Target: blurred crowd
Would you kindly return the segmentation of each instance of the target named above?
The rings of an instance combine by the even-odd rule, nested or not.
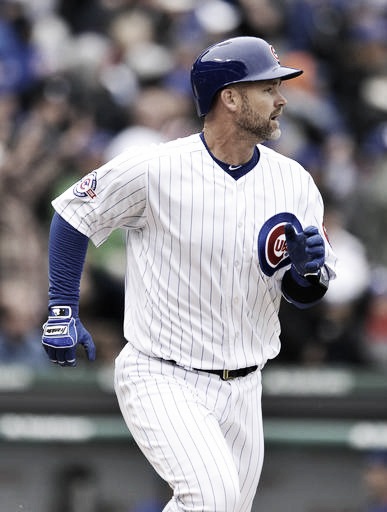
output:
[[[298,79],[284,83],[283,92],[289,102],[281,122],[283,137],[269,145],[300,162],[313,176],[325,198],[327,233],[340,259],[339,276],[320,305],[299,313],[292,305],[282,305],[283,348],[278,361],[305,364],[347,364],[387,366],[387,123],[387,1],[379,0],[1,0],[0,5],[0,339],[0,363],[22,362],[43,367],[49,363],[40,345],[41,326],[47,315],[47,252],[48,232],[52,214],[51,200],[80,177],[110,159],[130,144],[164,141],[202,130],[193,106],[189,78],[191,64],[200,51],[209,44],[237,35],[252,35],[266,39],[277,48],[282,64],[302,68],[306,72]],[[123,345],[122,324],[124,250],[123,235],[117,231],[98,251],[90,247],[82,283],[81,317],[95,339],[99,364],[110,363]]]

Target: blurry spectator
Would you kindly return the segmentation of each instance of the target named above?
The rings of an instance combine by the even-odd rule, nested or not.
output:
[[[329,87],[329,83],[328,78],[325,73],[325,69],[312,53],[301,51],[291,51],[286,54],[281,63],[286,66],[288,61],[304,70],[303,74],[300,78],[300,84],[294,85],[289,82],[285,84],[286,95],[289,100],[287,108],[288,114],[301,120],[309,130],[314,139],[321,142],[326,136],[341,133],[346,130],[345,121],[343,117],[343,113],[339,108]]]
[[[365,512],[387,512],[387,452],[384,451],[371,453],[366,460],[364,472],[364,482],[367,490],[369,503],[368,507],[366,507]]]
[[[88,329],[98,344],[98,365],[111,365],[125,343],[122,333],[124,302],[124,277],[123,270],[125,262],[124,245],[115,245],[114,241],[108,244],[103,257],[108,261],[99,261],[98,256],[102,249],[93,250],[93,243],[89,247],[90,255],[86,261],[81,282],[81,295],[80,306],[82,313],[87,319]],[[80,351],[79,355],[81,360],[86,360],[85,354]],[[117,265],[118,269],[113,269],[113,263],[121,260]]]
[[[387,33],[386,29],[387,19],[387,7],[385,2],[359,0],[354,2],[349,12],[350,16],[344,43],[338,51],[340,59],[335,85],[335,89],[340,99],[340,104],[347,114],[354,137],[358,141],[363,141],[373,126],[385,120],[386,108],[386,101],[381,100],[380,94],[384,86],[374,87],[378,79],[387,77]]]
[[[362,239],[367,246],[370,260],[374,266],[382,265],[387,267],[387,244],[384,243],[386,230],[387,203],[387,122],[377,125],[364,144],[361,160],[362,173],[359,177],[356,189],[353,196],[353,211],[351,219],[351,228],[356,235]]]
[[[276,1],[262,0],[241,0],[239,2],[243,18],[242,19],[243,21],[238,30],[245,35],[256,36],[271,40],[274,43],[273,37],[276,41],[278,37],[282,38],[285,25],[285,11],[280,3]]]
[[[209,34],[211,38],[216,39],[212,42],[216,42],[219,40],[226,39],[228,35],[232,34],[238,27],[240,22],[240,11],[229,2],[224,0],[210,0],[205,2],[197,2],[195,9],[195,15],[204,34]]]
[[[345,214],[351,212],[351,208],[343,201],[351,201],[353,195],[356,191],[359,169],[356,164],[355,151],[356,147],[353,139],[348,132],[344,132],[326,136],[322,146],[323,152],[321,159],[321,165],[322,169],[320,179],[328,195],[337,202],[342,201],[340,210]]]
[[[387,369],[387,267],[376,267],[371,274],[371,281],[370,292],[366,311],[364,345],[364,353],[366,360],[376,367],[386,371]]]
[[[326,294],[324,300],[334,307],[338,307],[342,304],[350,304],[355,302],[367,293],[370,283],[370,265],[365,247],[361,241],[346,229],[343,214],[336,201],[335,204],[326,204],[325,223],[330,242],[335,248],[335,252],[338,258],[337,269],[338,267],[336,283],[331,282]]]
[[[175,138],[177,135],[174,123],[178,122],[180,136],[188,135],[193,123],[188,116],[191,112],[191,103],[186,96],[179,94],[174,91],[161,87],[152,86],[143,89],[139,94],[131,110],[132,117],[130,126],[118,134],[107,147],[105,153],[105,159],[109,160],[121,152],[127,147],[131,145],[144,145],[151,142],[157,143]]]
[[[42,299],[31,284],[27,281],[13,276],[12,278],[2,282],[0,297],[0,364],[24,364],[34,368],[47,367],[47,358],[41,346],[41,327],[44,321],[41,316],[42,310]]]
[[[12,285],[16,290],[33,291],[34,295],[32,296],[34,307],[38,300],[42,307],[48,293],[43,289],[47,287],[46,257],[44,254],[47,244],[36,218],[31,211],[29,207],[11,196],[0,194],[2,206],[2,213],[0,219],[0,236],[1,240],[0,253],[1,284],[5,283],[0,288],[0,293],[3,299],[10,295],[10,300],[13,300],[15,294],[8,287]],[[23,295],[19,292],[17,296],[23,304],[27,301],[23,299]],[[39,304],[37,304],[36,312],[39,312]]]
[[[330,241],[335,250],[338,259],[337,268],[337,281],[330,286],[324,298],[322,305],[322,318],[320,323],[319,334],[321,342],[325,344],[328,362],[357,363],[364,362],[362,347],[364,338],[365,306],[367,302],[370,282],[370,265],[366,251],[362,242],[346,229],[343,215],[337,204],[331,205],[326,209],[325,220],[326,226]]]
[[[25,15],[21,5],[17,2],[7,0],[3,0],[0,4],[0,94],[7,93],[24,93],[35,81],[39,75],[39,55],[31,41],[31,24],[29,19]]]

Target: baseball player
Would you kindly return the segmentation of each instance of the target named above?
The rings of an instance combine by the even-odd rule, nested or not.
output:
[[[281,66],[273,46],[256,37],[235,37],[209,47],[195,61],[190,75],[198,114],[204,121],[203,132],[159,145],[131,148],[85,177],[52,202],[55,209],[49,240],[49,318],[44,327],[43,344],[51,361],[63,366],[76,366],[76,345],[83,345],[90,360],[95,359],[95,347],[78,316],[79,284],[89,238],[99,247],[117,227],[127,231],[127,260],[124,332],[127,343],[115,361],[115,388],[122,414],[139,447],[161,477],[172,487],[173,494],[164,511],[249,512],[260,477],[264,452],[261,406],[261,371],[268,359],[274,358],[280,350],[278,311],[282,297],[303,309],[321,300],[335,274],[335,257],[323,231],[323,201],[309,173],[297,163],[260,144],[280,136],[279,119],[287,102],[281,91],[281,82],[299,76],[302,70]]]

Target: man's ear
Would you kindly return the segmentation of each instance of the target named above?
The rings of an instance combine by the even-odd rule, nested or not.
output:
[[[234,112],[236,111],[237,107],[241,100],[240,96],[238,92],[235,88],[231,87],[224,87],[220,92],[219,98],[222,103],[227,110]]]

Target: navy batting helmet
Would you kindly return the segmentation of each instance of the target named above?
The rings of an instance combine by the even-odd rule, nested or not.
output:
[[[206,115],[210,109],[215,93],[222,88],[233,83],[267,80],[280,78],[284,80],[290,79],[300,75],[303,71],[299,69],[281,66],[277,55],[273,47],[263,39],[247,36],[233,38],[214,44],[202,52],[195,61],[191,70],[191,83],[197,112],[200,117]]]

